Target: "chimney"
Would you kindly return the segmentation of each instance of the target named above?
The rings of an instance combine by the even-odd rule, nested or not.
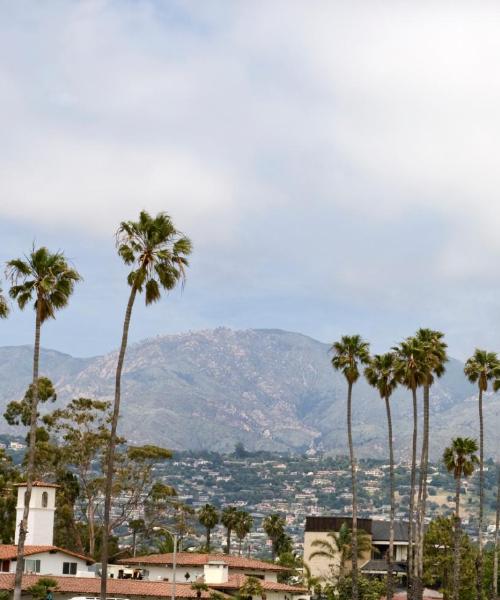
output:
[[[54,518],[57,485],[41,482],[34,482],[32,490],[27,527],[27,534],[25,544],[29,546],[34,545],[42,545],[53,546]],[[23,515],[26,484],[18,484],[16,516],[15,544],[18,543],[20,525]]]
[[[217,584],[226,583],[228,580],[228,565],[223,561],[208,561],[204,566],[204,582],[208,585],[213,584]]]

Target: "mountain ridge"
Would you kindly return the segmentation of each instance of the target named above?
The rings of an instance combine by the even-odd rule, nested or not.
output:
[[[279,329],[258,329],[236,330],[220,328],[156,336],[129,345],[124,366],[122,410],[119,429],[132,443],[152,442],[176,449],[210,449],[229,452],[239,440],[248,448],[300,452],[314,448],[338,454],[346,454],[345,400],[346,392],[343,378],[330,367],[329,345],[303,334]],[[462,361],[450,359],[445,375],[433,387],[431,397],[431,454],[436,459],[453,435],[477,435],[475,389],[464,377]],[[84,359],[49,349],[42,349],[40,373],[52,379],[58,393],[58,402],[62,403],[77,395],[112,400],[117,351]],[[385,413],[382,400],[361,378],[353,393],[353,427],[358,456],[387,456]],[[32,347],[26,346],[0,346],[0,411],[11,400],[22,396],[31,378]],[[411,400],[408,391],[399,388],[392,400],[397,456],[408,458],[411,440]],[[485,400],[487,453],[496,453],[493,441],[499,414],[499,404],[496,396],[487,393]],[[0,432],[8,431],[8,425],[1,419]]]

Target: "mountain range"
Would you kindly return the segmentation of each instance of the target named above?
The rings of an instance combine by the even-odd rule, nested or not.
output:
[[[342,377],[331,369],[328,345],[301,334],[278,330],[235,330],[220,328],[208,330],[155,337],[130,346],[127,352],[123,378],[122,409],[119,430],[131,443],[153,443],[174,449],[206,449],[231,452],[237,442],[242,442],[246,448],[298,452],[313,449],[339,454],[347,454],[346,427],[346,387]],[[464,378],[462,362],[450,358],[444,376],[433,386],[431,394],[431,455],[436,459],[454,435],[478,436],[476,389]],[[73,397],[81,396],[112,400],[117,353],[89,358],[77,358],[45,348],[41,354],[41,374],[51,378],[57,389],[59,405]],[[387,430],[384,404],[376,392],[361,378],[354,388],[353,401],[354,440],[360,457],[387,457]],[[2,413],[8,401],[21,398],[31,378],[32,348],[28,346],[0,347],[0,409]],[[395,446],[399,458],[408,458],[411,444],[411,397],[407,390],[399,388],[392,398]],[[487,394],[485,400],[486,455],[493,455],[497,452],[496,433],[500,419],[500,404],[496,395]],[[0,432],[10,432],[3,418],[0,422]]]

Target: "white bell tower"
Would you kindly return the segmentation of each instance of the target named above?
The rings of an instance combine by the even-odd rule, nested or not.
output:
[[[53,546],[53,541],[54,519],[56,495],[56,490],[59,486],[52,484],[37,481],[33,483],[25,544],[32,545]],[[26,484],[18,484],[16,525],[15,536],[15,544],[18,544],[19,530],[23,515]]]

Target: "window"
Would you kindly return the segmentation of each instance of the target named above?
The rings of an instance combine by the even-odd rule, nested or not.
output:
[[[1,561],[0,562],[0,572],[9,572],[10,568],[10,561],[8,560],[3,560]]]
[[[40,573],[40,569],[41,561],[38,559],[25,559],[24,562],[24,572],[27,573]]]
[[[42,508],[47,508],[48,506],[48,494],[45,490],[42,494]]]
[[[63,562],[63,575],[76,575],[77,573],[77,563],[75,562]]]

